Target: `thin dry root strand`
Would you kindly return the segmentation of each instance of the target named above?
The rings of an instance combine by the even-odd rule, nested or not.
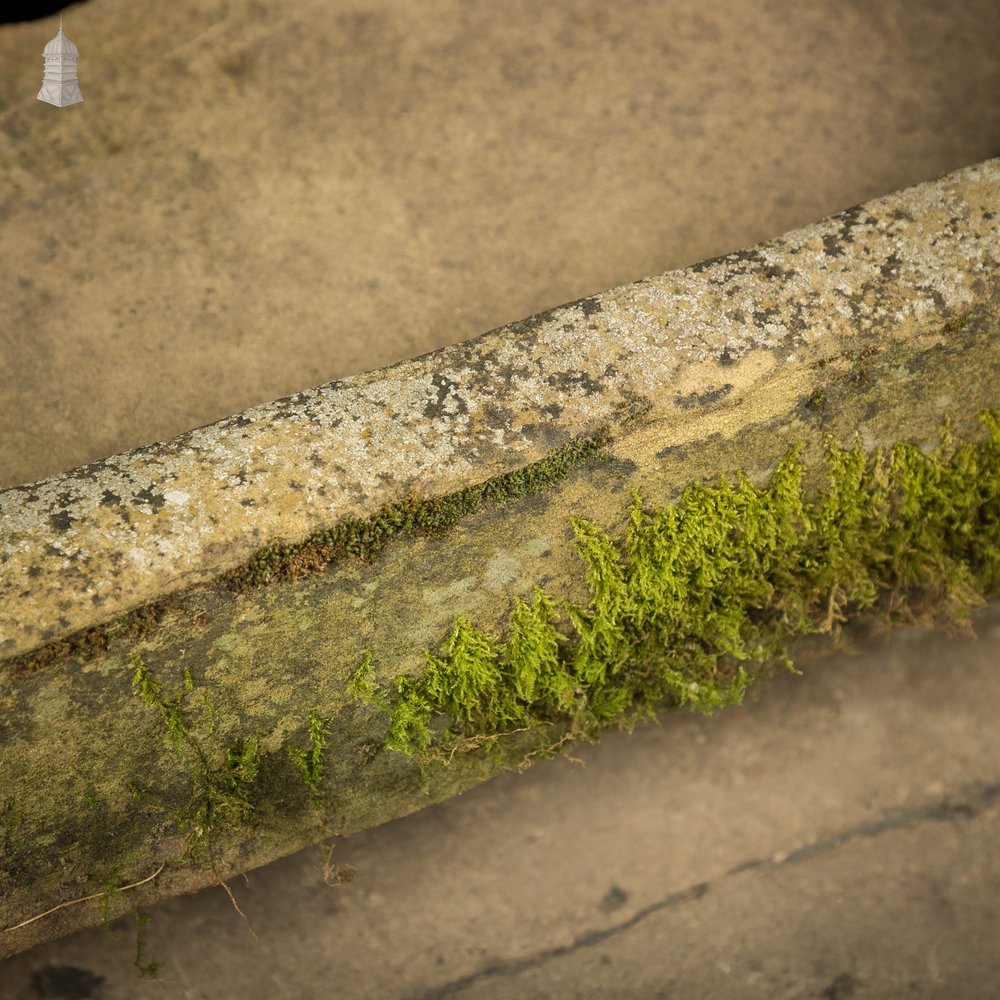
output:
[[[63,902],[52,908],[16,924],[3,929],[3,934],[19,929],[61,909],[106,895],[107,889],[96,893]],[[153,880],[161,873],[166,866],[165,861],[153,874],[139,881],[122,886],[115,887],[115,891],[120,892],[135,888]]]
[[[224,889],[236,911],[246,924],[248,930],[253,937],[257,940],[257,936],[250,925],[248,919],[239,906],[229,886],[224,880],[220,880],[219,885]]]

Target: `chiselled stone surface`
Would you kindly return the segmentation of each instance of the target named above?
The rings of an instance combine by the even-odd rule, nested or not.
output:
[[[617,427],[640,406],[650,406],[646,421],[666,447],[776,414],[805,383],[817,362],[887,351],[894,342],[919,349],[948,340],[947,323],[972,307],[997,302],[1000,248],[1000,160],[992,160],[866,204],[756,247],[598,294],[420,358],[302,392],[158,444],[0,493],[0,654],[11,656],[120,614],[141,603],[213,578],[275,540],[297,541],[319,527],[374,511],[406,495],[441,496],[532,462],[577,436]]]

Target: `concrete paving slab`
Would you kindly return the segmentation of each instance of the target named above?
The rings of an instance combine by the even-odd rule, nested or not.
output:
[[[117,0],[91,0],[67,10],[65,31],[78,47],[83,103],[60,109],[35,100],[43,72],[42,48],[57,30],[58,18],[0,28],[0,488],[32,481],[182,432],[328,380],[403,360],[607,288],[764,240],[874,197],[1000,154],[1000,10],[989,0],[944,6],[931,0],[802,4],[720,0],[474,4],[460,0],[211,0],[180,0],[156,9]]]

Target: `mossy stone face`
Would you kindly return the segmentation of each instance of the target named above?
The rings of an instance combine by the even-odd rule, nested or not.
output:
[[[160,872],[155,879],[108,902],[110,916],[141,902],[196,888],[316,841],[386,821],[612,725],[628,725],[660,706],[688,704],[706,711],[738,699],[748,682],[779,666],[801,636],[830,633],[858,612],[921,613],[920,594],[954,616],[997,584],[998,462],[995,424],[976,417],[1000,402],[998,290],[963,264],[931,282],[949,309],[930,315],[913,283],[888,286],[878,307],[835,291],[848,257],[890,245],[922,210],[972,197],[994,174],[982,169],[911,197],[913,212],[889,237],[854,213],[819,227],[840,232],[850,252],[816,263],[815,230],[543,317],[514,345],[495,335],[476,346],[524,359],[526,384],[569,348],[588,353],[571,374],[553,372],[535,401],[566,404],[554,423],[526,397],[503,417],[516,422],[520,450],[492,444],[474,463],[467,438],[441,446],[451,462],[428,496],[356,493],[332,521],[316,523],[316,506],[267,514],[290,531],[285,541],[249,532],[224,557],[141,610],[87,613],[92,631],[73,636],[70,622],[43,652],[27,649],[0,662],[0,927],[10,927],[48,907]],[[782,251],[815,271],[789,272],[785,335],[749,344],[716,336],[704,319],[675,344],[655,322],[694,314],[679,290],[701,288],[704,310],[721,309],[729,291],[778,294],[766,271]],[[0,951],[10,952],[100,918],[90,901],[0,935]],[[832,301],[843,304],[836,335],[794,326],[792,301],[809,279],[823,291],[808,307],[817,324]],[[960,211],[939,224],[943,240],[984,249],[982,227],[962,242]],[[296,424],[285,403],[287,457],[321,424]],[[82,557],[60,585],[79,612]],[[945,415],[960,449],[934,457]],[[166,506],[134,529],[169,549],[170,537],[151,528]],[[934,253],[914,250],[914,273],[935,263]],[[487,370],[477,376],[482,406],[492,390]],[[871,209],[875,220],[891,218],[888,201]],[[185,445],[174,442],[168,460],[180,462]],[[375,375],[352,388],[376,392]],[[175,516],[169,530],[191,527]]]
[[[249,851],[284,851],[325,833],[346,833],[454,793],[492,773],[557,750],[567,739],[591,739],[606,725],[629,725],[658,707],[688,704],[705,711],[739,700],[749,680],[773,668],[796,635],[829,631],[883,595],[944,595],[956,615],[996,588],[1000,574],[1000,432],[995,415],[983,414],[987,441],[951,449],[948,426],[937,456],[928,457],[908,443],[874,456],[827,441],[826,489],[806,501],[798,447],[785,454],[764,490],[739,473],[715,486],[688,484],[678,503],[651,510],[634,492],[618,538],[578,512],[594,476],[612,476],[616,462],[581,467],[546,498],[477,514],[459,545],[491,549],[493,531],[503,523],[565,517],[561,541],[575,552],[573,597],[535,587],[531,595],[514,596],[507,620],[494,632],[461,613],[437,650],[414,651],[394,665],[355,628],[356,663],[323,657],[332,640],[343,651],[352,629],[328,629],[336,610],[362,619],[366,600],[336,601],[327,592],[335,580],[362,594],[351,574],[324,573],[228,597],[229,625],[208,642],[180,629],[148,637],[124,659],[124,648],[79,667],[78,678],[99,677],[104,695],[122,685],[130,689],[111,714],[69,714],[60,683],[32,703],[67,715],[59,743],[23,745],[21,760],[32,765],[5,799],[6,897],[24,903],[43,885],[66,888],[65,864],[77,857],[107,885],[166,858],[169,866],[146,895],[190,885]],[[298,636],[298,665],[282,672],[266,650]],[[414,560],[403,545],[387,549],[377,568],[398,586],[397,559]],[[421,539],[424,563],[456,541],[454,533]],[[83,682],[69,696],[79,705],[97,686]],[[56,794],[42,801],[29,790],[42,779]],[[83,804],[79,811],[38,812],[69,800]],[[78,752],[66,768],[66,730],[70,728]],[[23,676],[26,688],[41,685],[47,670]],[[120,752],[84,754],[88,740]],[[217,608],[204,630],[218,630],[223,608]],[[98,736],[97,719],[118,729]]]

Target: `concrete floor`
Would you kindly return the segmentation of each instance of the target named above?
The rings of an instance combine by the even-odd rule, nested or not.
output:
[[[166,962],[157,980],[140,979],[134,967],[136,924],[126,917],[109,928],[84,931],[0,963],[0,996],[14,1000],[47,998],[300,1000],[313,997],[493,1000],[531,998],[819,998],[981,998],[1000,995],[1000,670],[1000,602],[976,614],[976,640],[910,629],[860,642],[855,655],[840,654],[766,683],[757,699],[707,718],[684,713],[574,752],[582,765],[558,759],[492,781],[458,798],[364,833],[297,854],[230,883],[246,924],[219,886],[150,907],[145,959]],[[322,877],[324,860],[358,869],[353,881],[330,887]]]
[[[54,22],[0,28],[0,488],[43,476],[190,428],[311,384],[408,357],[594,291],[767,238],[873,196],[1000,153],[1000,9],[994,2],[782,2],[464,3],[457,0],[179,2],[144,13],[137,4],[92,0],[69,11],[66,31],[79,47],[84,105],[59,110],[34,100]],[[279,862],[231,884],[255,938],[219,887],[152,908],[147,957],[167,962],[156,982],[137,978],[134,924],[82,933],[0,963],[0,998],[582,997],[983,997],[1000,994],[1000,675],[1000,607],[981,617],[977,642],[913,632],[767,683],[758,702],[705,719],[684,715],[577,752],[584,767],[557,760],[490,783],[456,800],[335,844],[332,860],[360,871],[348,885],[326,886],[318,849]],[[325,87],[303,93],[303,68],[323,67]]]
[[[65,31],[78,47],[83,104],[60,109],[36,100],[43,69],[41,49],[57,30],[58,18],[0,29],[0,488],[50,475],[176,434],[307,387],[414,356],[594,292],[758,242],[873,197],[1000,154],[1000,7],[992,0],[945,5],[935,0],[826,0],[805,4],[782,0],[563,0],[542,4],[528,0],[180,0],[154,6],[119,0],[89,0],[66,11]]]

